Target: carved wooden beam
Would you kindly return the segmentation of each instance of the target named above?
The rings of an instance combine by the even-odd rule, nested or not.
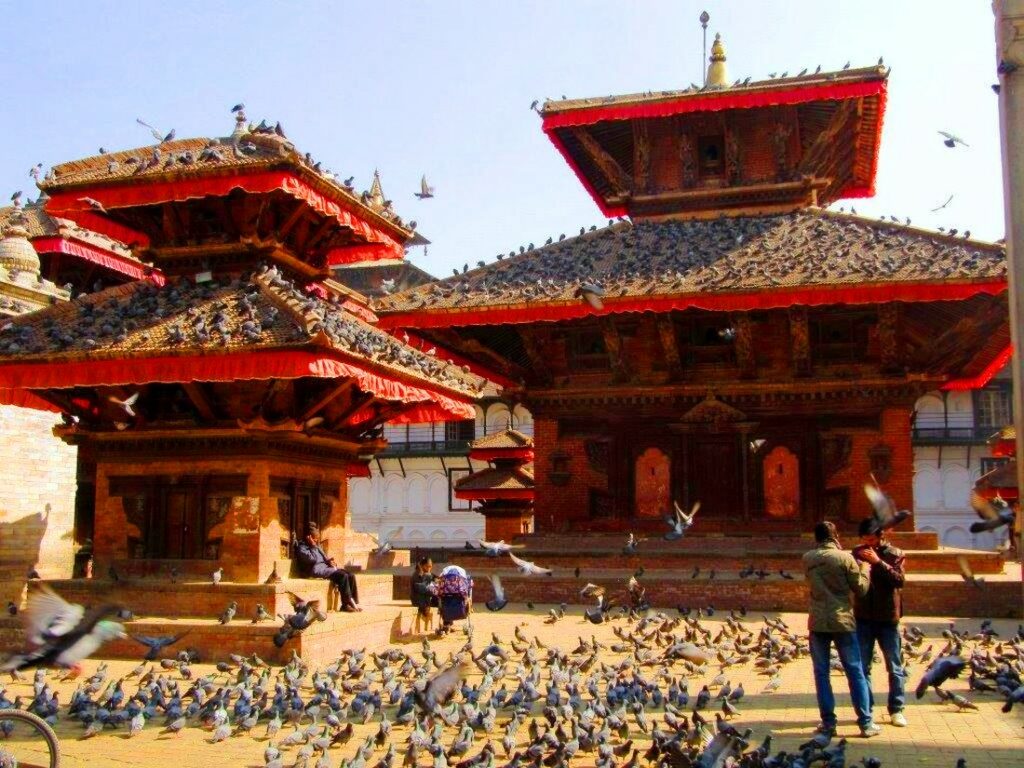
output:
[[[753,325],[749,313],[740,312],[734,314],[732,321],[735,332],[734,342],[737,361],[741,378],[746,379],[756,378],[756,357],[754,349],[754,341]]]
[[[791,347],[791,364],[794,375],[800,377],[810,376],[811,370],[808,315],[807,308],[802,306],[794,306],[789,309],[789,320]]]
[[[804,153],[798,169],[802,172],[811,173],[820,161],[835,145],[836,139],[851,120],[856,118],[857,112],[855,103],[849,100],[842,103],[833,114],[830,121]]]
[[[575,127],[570,129],[572,134],[582,146],[605,176],[610,185],[614,188],[618,194],[624,194],[630,191],[631,187],[628,176],[619,164],[601,145],[589,132],[585,127]]]
[[[269,382],[264,393],[255,409],[255,414],[259,415],[263,415],[274,397],[290,383],[288,379],[279,379]]]
[[[517,330],[534,374],[542,385],[547,385],[553,380],[546,360],[543,342],[539,337],[536,329],[528,327],[519,327]]]
[[[331,217],[325,217],[323,221],[320,223],[297,249],[300,253],[307,252],[315,247],[318,241],[332,229],[337,226],[337,222]]]
[[[299,420],[304,423],[318,413],[325,407],[339,397],[350,391],[355,385],[355,381],[351,379],[344,381],[337,385],[329,388],[313,403],[302,413]]]
[[[636,193],[648,192],[650,188],[650,140],[647,120],[638,120],[633,122],[634,156],[634,183],[633,188]]]
[[[371,404],[376,398],[374,394],[370,393],[361,393],[354,396],[347,407],[340,412],[331,422],[329,429],[336,429],[344,425],[347,420],[363,407]]]
[[[682,379],[683,371],[674,322],[670,316],[659,316],[657,320],[657,328],[669,375],[671,381]]]
[[[163,234],[169,245],[178,242],[181,232],[180,224],[173,203],[168,203],[161,204],[162,226]]]
[[[881,368],[884,373],[897,373],[900,369],[899,320],[899,305],[895,303],[889,303],[878,306],[878,338]]]
[[[606,349],[613,374],[613,381],[624,381],[630,378],[630,370],[623,354],[622,337],[612,317],[605,317],[602,323],[602,332]]]
[[[289,215],[277,229],[276,235],[279,240],[283,242],[287,236],[303,217],[307,210],[305,202],[299,201]]]
[[[185,392],[203,420],[210,422],[216,421],[217,417],[212,405],[202,384],[195,382],[190,383],[183,383],[182,387]]]

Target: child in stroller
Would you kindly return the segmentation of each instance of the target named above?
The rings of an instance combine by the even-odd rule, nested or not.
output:
[[[473,581],[464,569],[456,565],[449,565],[442,570],[434,584],[439,601],[442,624],[438,632],[439,636],[448,633],[455,621],[468,618],[472,607],[472,595]]]

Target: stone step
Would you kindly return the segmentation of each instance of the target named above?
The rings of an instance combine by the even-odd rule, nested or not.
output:
[[[771,533],[742,530],[723,532],[691,531],[681,540],[671,542],[663,540],[664,524],[660,524],[647,532],[635,531],[636,535],[647,539],[641,544],[641,550],[674,552],[687,551],[702,551],[711,546],[716,551],[730,551],[743,552],[751,549],[802,552],[814,547],[811,533]],[[619,552],[626,541],[628,530],[614,533],[552,534],[548,533],[532,534],[515,538],[513,545],[535,552],[556,552],[579,549],[581,537],[585,537],[587,551],[597,552]],[[890,531],[887,535],[888,540],[899,549],[920,551],[935,550],[939,548],[938,535],[933,532],[903,531]],[[859,543],[858,537],[850,533],[841,536],[844,547],[851,548]]]
[[[261,603],[272,614],[291,613],[289,591],[306,600],[319,600],[322,608],[327,608],[328,581],[318,579],[290,579],[271,585],[225,582],[215,585],[208,581],[180,581],[174,585],[167,579],[122,578],[116,582],[106,579],[84,579],[50,580],[44,582],[66,600],[88,606],[108,602],[123,604],[137,614],[182,618],[215,619],[232,600],[237,603],[237,617],[248,621],[254,616],[257,603]],[[370,606],[390,601],[393,590],[391,573],[357,573],[357,582],[361,605]]]
[[[687,549],[669,553],[661,548],[650,552],[642,542],[638,555],[623,555],[621,543],[615,550],[600,550],[589,543],[584,547],[566,547],[559,550],[536,550],[532,546],[516,551],[516,555],[557,571],[571,572],[577,567],[584,571],[596,569],[624,569],[635,570],[642,566],[647,570],[672,570],[688,574],[696,567],[705,572],[713,568],[721,574],[728,572],[736,573],[752,565],[775,574],[781,569],[800,574],[803,569],[801,557],[804,551],[778,551],[761,544],[744,549],[720,548],[710,540],[705,540],[703,550]],[[1005,560],[1000,552],[944,548],[939,550],[906,551],[906,571],[912,573],[960,574],[959,557],[965,558],[975,574],[997,574],[1003,571]],[[480,550],[456,550],[448,553],[448,560],[471,570],[482,571],[507,569],[511,562],[508,557],[492,558]]]
[[[309,664],[322,665],[334,660],[346,649],[375,649],[402,639],[403,613],[406,631],[412,620],[412,607],[391,600],[366,608],[360,613],[330,613],[326,622],[317,622],[279,649],[272,642],[280,622],[253,625],[248,621],[237,620],[225,626],[208,619],[150,616],[126,622],[126,630],[131,634],[155,636],[176,634],[187,631],[188,635],[176,645],[164,651],[163,657],[171,657],[179,650],[192,647],[198,651],[203,662],[227,661],[230,654],[248,655],[254,653],[269,663],[278,664],[287,662],[293,649]],[[141,659],[147,648],[129,638],[111,642],[102,647],[94,657],[100,659]],[[17,618],[0,618],[0,647],[9,649],[20,648],[24,642],[24,633]]]
[[[808,586],[801,576],[788,580],[778,578],[762,581],[743,580],[733,577],[710,581],[705,578],[694,580],[674,574],[654,572],[645,574],[642,580],[648,598],[655,608],[670,609],[683,606],[694,608],[712,605],[718,610],[745,609],[752,611],[786,611],[805,612],[809,604]],[[1022,618],[1020,569],[1017,565],[1002,576],[989,578],[981,588],[951,576],[909,576],[903,591],[904,609],[908,614],[943,617]],[[524,577],[515,572],[503,572],[500,579],[509,602],[553,606],[565,601],[576,615],[568,620],[574,625],[578,622],[581,609],[579,592],[585,583],[591,582],[605,587],[609,596],[624,604],[626,600],[625,586],[630,572],[609,570],[582,574],[578,580],[570,575],[558,575],[551,577]],[[493,597],[490,579],[476,573],[474,587],[474,610],[485,610],[484,603]],[[410,576],[400,573],[394,580],[395,599],[409,599]],[[596,601],[587,601],[586,607],[596,606]]]

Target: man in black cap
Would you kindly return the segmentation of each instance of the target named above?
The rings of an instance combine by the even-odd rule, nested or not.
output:
[[[328,579],[338,590],[341,600],[342,610],[350,612],[363,610],[358,603],[358,594],[355,576],[344,568],[338,567],[334,559],[328,557],[319,543],[319,528],[314,524],[310,524],[307,529],[305,540],[296,545],[296,556],[302,573],[308,578],[319,578]]]
[[[880,648],[888,674],[889,685],[888,708],[892,725],[903,728],[908,724],[904,714],[906,673],[903,666],[899,622],[903,614],[901,591],[905,581],[905,557],[903,552],[889,544],[872,517],[861,521],[859,528],[861,544],[853,550],[854,557],[860,562],[870,564],[870,586],[864,595],[854,594],[854,608],[863,669],[870,691],[872,658],[876,641]]]

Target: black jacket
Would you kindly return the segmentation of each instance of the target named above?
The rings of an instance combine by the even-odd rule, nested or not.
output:
[[[875,550],[882,561],[872,565],[870,575],[870,587],[863,597],[854,594],[854,615],[859,620],[892,623],[898,622],[903,615],[903,609],[901,591],[905,581],[905,555],[901,550],[884,542]],[[853,554],[860,560],[859,554],[866,548],[861,546],[854,549]]]
[[[429,587],[435,579],[435,574],[426,574],[416,573],[412,576],[411,587],[411,601],[414,606],[418,608],[424,608],[437,604],[437,597],[430,591]]]

